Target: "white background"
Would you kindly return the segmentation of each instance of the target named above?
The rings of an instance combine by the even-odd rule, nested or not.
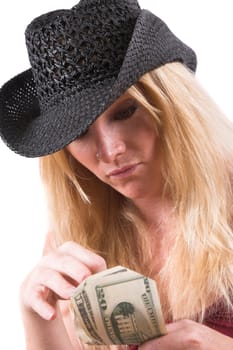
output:
[[[1,237],[0,250],[0,310],[1,348],[25,350],[23,330],[20,317],[18,298],[19,287],[22,280],[27,273],[40,258],[46,227],[46,214],[43,196],[43,191],[40,183],[37,159],[27,159],[14,154],[0,141],[0,233]],[[184,0],[139,0],[142,8],[147,8],[162,18],[176,34],[181,39],[195,49],[198,56],[198,64],[197,77],[222,108],[225,113],[233,120],[232,94],[233,70],[233,59],[232,38],[233,32],[231,0],[195,0],[190,1]],[[2,1],[0,7],[0,86],[9,79],[29,67],[27,53],[24,41],[24,31],[27,24],[35,17],[43,13],[60,8],[69,8],[76,4],[75,0],[54,0],[40,1],[24,0]]]

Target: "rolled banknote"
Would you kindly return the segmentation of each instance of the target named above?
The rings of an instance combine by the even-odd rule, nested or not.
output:
[[[78,286],[71,298],[71,306],[77,335],[85,344],[94,345],[133,344],[140,344],[150,339],[158,337],[166,333],[166,329],[156,285],[154,281],[136,272],[121,266],[117,266],[93,275],[89,277]]]

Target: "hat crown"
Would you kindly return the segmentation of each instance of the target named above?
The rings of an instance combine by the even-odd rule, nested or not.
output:
[[[45,109],[48,101],[51,108],[51,99],[72,93],[72,90],[84,89],[95,84],[101,83],[105,79],[115,77],[118,73],[123,61],[129,42],[131,38],[136,20],[140,12],[140,8],[136,0],[82,0],[70,10],[60,10],[51,12],[34,19],[27,28],[25,34],[29,57],[37,89],[37,93],[42,109]]]
[[[176,37],[162,20],[149,11],[140,9],[137,0],[81,0],[78,4],[71,9],[53,11],[36,18],[28,26],[25,32],[31,67],[7,82],[0,88],[0,135],[10,148],[16,152],[28,157],[35,157],[47,155],[56,152],[84,133],[95,120],[118,98],[124,93],[145,74],[165,64],[176,61],[181,62],[194,72],[196,68],[196,56],[193,50]]]

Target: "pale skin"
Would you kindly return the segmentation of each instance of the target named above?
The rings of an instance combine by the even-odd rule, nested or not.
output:
[[[68,151],[81,163],[104,182],[108,184],[131,200],[138,209],[148,228],[152,244],[156,241],[161,243],[154,245],[156,260],[153,267],[154,274],[158,273],[165,262],[174,238],[172,224],[163,220],[171,210],[169,201],[161,203],[161,188],[162,180],[160,172],[161,157],[159,138],[153,126],[153,122],[147,111],[133,98],[126,94],[119,99],[95,121],[84,135],[67,146]],[[81,347],[74,333],[73,324],[67,309],[70,297],[76,286],[87,277],[92,274],[106,269],[107,265],[103,258],[73,242],[66,242],[58,248],[54,248],[52,234],[45,246],[44,255],[41,260],[28,275],[22,284],[20,294],[20,300],[28,350],[75,350]],[[211,329],[205,326],[189,320],[183,320],[167,325],[167,334],[157,339],[149,341],[140,346],[140,350],[222,350],[233,350],[233,339]],[[63,316],[60,311],[61,304],[63,312]],[[152,229],[159,225],[159,229]]]

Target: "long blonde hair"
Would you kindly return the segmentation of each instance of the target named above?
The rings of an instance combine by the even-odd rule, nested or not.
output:
[[[206,309],[209,305],[221,299],[230,307],[232,306],[233,284],[232,184],[233,162],[233,126],[221,113],[216,105],[199,85],[195,77],[181,63],[170,63],[144,75],[128,92],[136,98],[146,107],[155,121],[156,129],[160,137],[163,157],[162,172],[164,181],[163,196],[169,195],[172,200],[177,226],[176,241],[165,264],[158,276],[160,288],[167,291],[167,305],[163,305],[166,315],[170,315],[171,319],[189,318],[202,320]],[[56,235],[57,245],[67,240],[73,240],[102,255],[106,260],[109,267],[119,264],[129,267],[150,276],[149,266],[152,260],[151,245],[142,222],[128,200],[111,188],[103,183],[81,165],[65,149],[41,159],[41,174],[47,190],[52,228]]]

